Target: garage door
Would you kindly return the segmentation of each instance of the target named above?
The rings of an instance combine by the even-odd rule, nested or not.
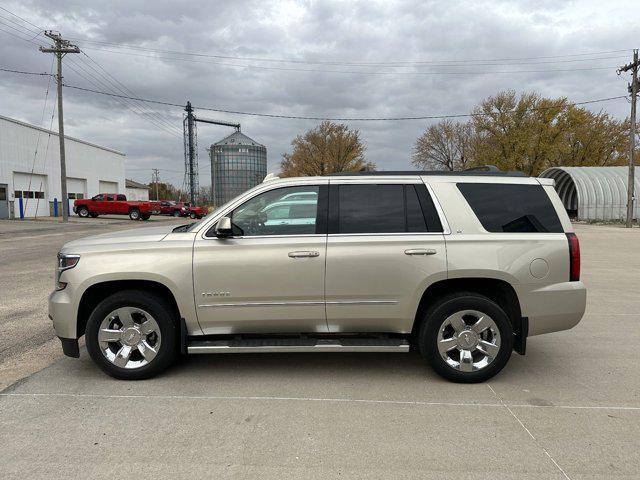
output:
[[[22,198],[25,217],[36,217],[49,216],[49,202],[47,193],[47,176],[34,174],[14,172],[13,181],[13,188],[15,198],[14,211],[17,218],[19,215],[19,199]]]
[[[99,180],[99,192],[97,193],[118,193],[118,186],[117,182]]]
[[[67,177],[67,188],[68,198],[72,200],[86,198],[86,179],[78,178]]]

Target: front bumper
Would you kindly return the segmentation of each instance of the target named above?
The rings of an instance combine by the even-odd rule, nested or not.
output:
[[[78,339],[77,330],[76,311],[68,290],[64,289],[59,291],[52,292],[49,297],[48,308],[49,317],[52,321],[55,332],[58,337],[68,339]]]
[[[586,308],[586,288],[582,282],[564,282],[542,286],[534,284],[514,285],[521,306],[522,316],[528,318],[529,336],[571,329],[581,321]]]

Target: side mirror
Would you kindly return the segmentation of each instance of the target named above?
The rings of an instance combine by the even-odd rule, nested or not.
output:
[[[217,237],[224,238],[232,236],[232,225],[230,217],[223,217],[216,223],[215,233]]]

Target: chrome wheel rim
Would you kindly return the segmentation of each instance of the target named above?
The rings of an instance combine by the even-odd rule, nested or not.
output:
[[[494,361],[500,351],[501,339],[498,327],[494,320],[487,314],[476,310],[462,310],[447,317],[439,329],[437,342],[438,350],[442,359],[451,367],[461,372],[472,372],[484,369]]]
[[[152,362],[157,355],[161,345],[161,333],[158,323],[147,311],[134,307],[122,307],[113,311],[102,320],[98,333],[98,341],[102,354],[109,362],[118,367],[128,369],[134,369],[142,367]]]

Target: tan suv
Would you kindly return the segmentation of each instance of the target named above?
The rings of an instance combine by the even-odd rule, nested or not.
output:
[[[551,181],[503,173],[368,172],[362,174],[268,180],[189,226],[138,229],[91,237],[66,244],[59,254],[56,289],[50,296],[49,312],[66,355],[79,357],[78,338],[84,334],[89,355],[107,374],[124,379],[148,378],[167,368],[179,354],[274,352],[420,352],[437,373],[450,380],[473,383],[491,378],[505,366],[513,350],[524,355],[528,336],[569,329],[579,322],[585,310],[586,291],[579,279],[580,261],[579,244]]]

